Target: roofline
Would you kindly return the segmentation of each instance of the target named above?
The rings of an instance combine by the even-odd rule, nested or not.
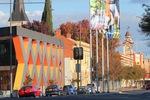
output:
[[[17,26],[12,26],[12,36],[19,36],[26,37],[37,40],[45,42],[52,44],[55,44],[60,46],[64,46],[64,42],[61,40],[57,38],[47,35],[44,34],[39,32],[34,31],[24,28]],[[10,36],[10,27],[4,27],[0,28],[0,37],[3,37]]]

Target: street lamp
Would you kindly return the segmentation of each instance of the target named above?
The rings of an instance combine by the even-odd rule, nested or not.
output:
[[[12,16],[11,14],[12,10],[11,12],[12,8],[11,10],[12,6],[12,1],[10,0],[10,97],[12,97],[12,89],[13,91],[12,86]]]

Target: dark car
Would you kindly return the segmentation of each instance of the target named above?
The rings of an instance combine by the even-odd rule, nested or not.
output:
[[[78,90],[78,94],[85,94],[89,92],[87,88],[87,86],[79,86]]]
[[[0,91],[0,95],[3,95],[3,91]]]
[[[150,84],[147,84],[146,86],[146,90],[149,90],[150,88]]]
[[[59,95],[57,96],[63,95],[63,91],[61,87],[57,85],[52,85],[48,86],[45,90],[45,96],[46,96]]]
[[[77,94],[77,91],[76,87],[75,87],[72,85],[65,85],[63,88],[64,95],[71,94]]]
[[[41,92],[40,88],[38,88],[35,86],[23,86],[19,91],[18,93],[19,97],[28,97],[33,96],[34,97],[38,96],[41,97],[42,95],[42,90]]]

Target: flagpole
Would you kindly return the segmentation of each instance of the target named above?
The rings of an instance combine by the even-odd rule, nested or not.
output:
[[[104,43],[103,36],[104,34],[102,32],[102,93],[106,92],[104,90],[105,85],[104,87],[104,45],[103,41]]]
[[[108,36],[107,39],[107,91],[109,94],[109,47],[108,42],[109,44]]]
[[[91,32],[91,27],[89,27],[90,28],[90,83],[91,83],[91,86],[90,86],[91,87],[91,93],[93,93],[93,89],[92,89],[92,64],[93,62],[92,62],[92,32]],[[89,0],[89,6],[90,6],[90,0]],[[90,9],[89,9],[89,13],[90,13]],[[90,18],[89,19],[90,20]],[[90,14],[89,14],[90,15]],[[89,17],[90,17],[90,16]]]
[[[97,89],[97,94],[98,92],[99,83],[98,76],[98,33],[96,29],[96,77]]]

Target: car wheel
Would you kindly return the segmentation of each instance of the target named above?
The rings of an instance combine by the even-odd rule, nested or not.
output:
[[[59,90],[58,95],[59,97],[61,94]]]
[[[66,95],[67,95],[67,91],[65,90],[63,94]]]
[[[44,96],[49,96],[47,94]]]
[[[36,97],[36,93],[34,93],[34,97]]]
[[[42,93],[41,91],[39,97],[42,97]]]

